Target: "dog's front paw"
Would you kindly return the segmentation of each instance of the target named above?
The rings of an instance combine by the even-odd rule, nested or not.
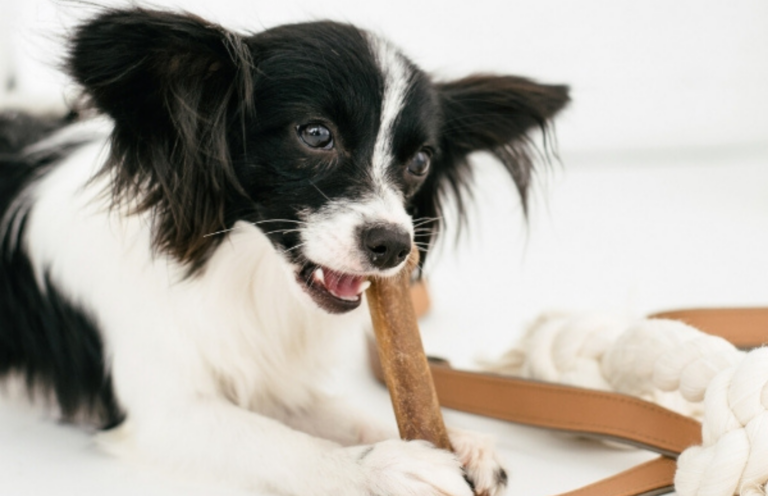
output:
[[[377,496],[404,495],[415,496],[472,496],[472,491],[464,476],[464,471],[456,455],[439,449],[424,441],[411,441],[389,440],[364,447],[359,460],[364,469],[366,493]]]
[[[473,486],[476,494],[480,496],[499,496],[504,492],[508,479],[507,472],[503,467],[496,453],[493,439],[487,436],[472,432],[454,429],[449,429],[449,437],[457,457],[465,470],[467,478]]]

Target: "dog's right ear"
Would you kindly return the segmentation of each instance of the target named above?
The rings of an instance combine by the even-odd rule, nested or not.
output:
[[[243,119],[250,109],[253,89],[250,50],[240,36],[192,15],[134,8],[126,10],[108,10],[77,28],[72,39],[67,65],[70,73],[83,87],[92,104],[114,119],[110,159],[106,170],[111,174],[114,200],[138,200],[137,210],[152,210],[154,216],[153,245],[169,252],[184,262],[199,263],[216,241],[204,235],[225,228],[225,197],[238,187],[231,163],[226,133],[235,115]]]

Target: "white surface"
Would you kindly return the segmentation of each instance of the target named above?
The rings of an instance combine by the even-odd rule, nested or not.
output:
[[[256,29],[284,22],[331,16],[374,27],[397,42],[425,68],[454,76],[477,70],[510,71],[574,85],[574,102],[558,125],[563,161],[539,175],[528,227],[521,221],[519,205],[508,182],[487,157],[478,157],[478,205],[458,245],[453,246],[451,229],[430,272],[435,311],[422,324],[428,352],[448,356],[458,365],[470,365],[476,355],[495,356],[521,332],[523,324],[545,309],[560,308],[626,311],[635,315],[678,306],[768,304],[768,91],[768,3],[757,1],[622,2],[593,0],[579,1],[437,3],[391,2],[373,11],[370,2],[336,1],[249,2],[221,0],[214,5],[201,0],[183,5],[231,25]],[[97,452],[85,430],[59,425],[35,410],[4,400],[0,401],[0,495],[236,495],[244,492],[201,486],[131,467]],[[547,495],[570,489],[608,475],[648,457],[645,453],[621,451],[528,428],[446,411],[448,424],[494,433],[511,469],[510,494]],[[0,0],[0,17],[16,13],[13,51],[23,89],[50,96],[63,82],[39,62],[56,60],[58,41],[40,36],[68,24],[83,8],[69,6],[66,15],[45,2]],[[361,406],[390,419],[387,395],[366,373],[360,334],[351,341],[338,388],[352,390]]]
[[[528,234],[522,224],[513,198],[490,166],[479,178],[483,201],[472,221],[473,237],[464,239],[456,250],[445,248],[430,274],[435,310],[422,326],[428,352],[449,357],[457,364],[468,365],[475,354],[496,355],[520,333],[523,323],[545,309],[556,307],[629,311],[638,315],[649,311],[679,306],[730,304],[766,304],[768,294],[768,152],[735,158],[704,159],[624,163],[582,164],[548,174],[545,200],[536,203]],[[0,495],[148,495],[245,494],[239,491],[201,487],[127,466],[100,453],[89,443],[89,433],[75,427],[58,425],[32,410],[5,401],[0,404]],[[511,469],[510,494],[547,495],[570,489],[616,472],[650,456],[645,452],[621,451],[532,429],[453,412],[445,412],[448,424],[493,433]],[[339,388],[352,391],[361,407],[390,419],[387,394],[366,373],[361,333],[349,342]]]
[[[155,0],[148,3],[159,6],[179,6],[233,28],[251,32],[283,23],[326,18],[351,22],[386,35],[428,71],[447,77],[458,77],[474,71],[506,72],[530,76],[555,83],[566,82],[573,87],[574,104],[558,124],[562,150],[603,150],[690,147],[730,144],[753,145],[765,140],[768,127],[768,2],[761,0],[720,1],[716,0],[580,0],[494,0],[422,2],[398,0],[382,3],[353,0],[290,0],[275,2],[237,0]],[[55,92],[64,80],[53,70],[62,58],[62,37],[75,20],[94,13],[95,9],[76,2],[56,2],[52,0],[0,0],[0,17],[14,17],[9,37],[16,42],[13,55],[20,69],[19,86],[37,93]],[[97,4],[126,5],[126,0],[96,0]]]
[[[630,156],[587,162],[564,155],[563,166],[542,175],[537,188],[528,227],[521,221],[516,199],[505,189],[506,181],[491,164],[482,174],[478,205],[470,227],[471,233],[436,266],[432,280],[436,313],[425,324],[425,330],[444,328],[474,329],[492,325],[516,330],[546,308],[624,312],[636,316],[673,307],[696,306],[766,304],[768,294],[768,146],[761,151],[723,155],[712,158],[702,155],[637,159]],[[471,333],[457,333],[455,339],[463,342],[459,349],[479,348],[492,352],[511,338],[489,331],[482,338]],[[472,303],[472,315],[455,305],[457,301]],[[440,340],[427,333],[427,344],[441,347]]]

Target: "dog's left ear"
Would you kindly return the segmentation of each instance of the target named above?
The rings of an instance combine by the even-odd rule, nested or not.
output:
[[[511,76],[475,75],[460,80],[436,85],[443,114],[439,153],[434,157],[431,172],[412,201],[414,220],[424,219],[427,225],[432,218],[432,227],[442,221],[442,202],[446,193],[452,193],[458,204],[459,215],[463,222],[467,197],[471,196],[470,186],[472,173],[468,155],[476,151],[490,152],[500,161],[512,178],[520,195],[524,211],[527,211],[527,194],[533,170],[532,144],[528,132],[537,129],[543,132],[545,144],[552,117],[569,102],[568,87],[561,85],[545,85],[523,78]],[[420,241],[430,244],[433,238],[432,229],[424,229]]]
[[[91,102],[114,120],[110,158],[104,171],[112,181],[114,202],[126,201],[138,211],[152,211],[153,245],[186,263],[198,266],[219,238],[204,235],[225,228],[225,202],[239,187],[232,166],[228,139],[239,130],[252,98],[251,52],[242,37],[192,15],[133,8],[122,10],[107,10],[77,28],[72,39],[68,63],[69,72],[83,87]]]

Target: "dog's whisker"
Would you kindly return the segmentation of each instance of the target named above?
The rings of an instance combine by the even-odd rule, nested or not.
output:
[[[430,223],[435,223],[439,222],[443,219],[441,218],[421,218],[417,219],[414,219],[412,223],[415,227],[421,226]]]
[[[279,229],[271,231],[263,233],[266,235],[281,233],[282,234],[287,234],[297,232],[301,232],[304,230],[302,229]]]
[[[274,222],[284,222],[300,224],[306,225],[308,224],[307,222],[289,219],[267,219],[263,220],[250,223],[255,226],[263,223]]]
[[[203,235],[204,238],[210,237],[230,232],[240,228],[239,226],[234,226],[234,227],[210,233]]]
[[[413,222],[413,227],[418,227],[428,223],[435,222],[439,222],[443,220],[443,218],[441,217],[420,217],[422,218],[414,219]]]
[[[311,185],[327,200],[331,203],[331,199],[317,186],[314,182],[310,180],[309,183]]]
[[[292,251],[302,247],[306,245],[308,243],[301,243],[289,249],[282,250],[283,253],[288,253]]]

